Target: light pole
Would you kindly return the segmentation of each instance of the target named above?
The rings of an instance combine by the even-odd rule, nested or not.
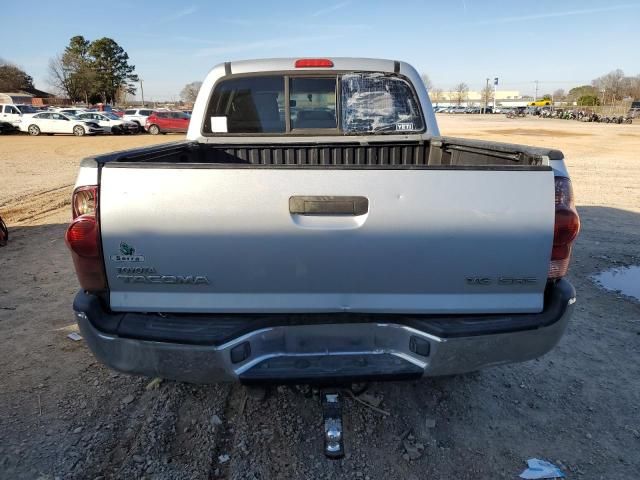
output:
[[[142,105],[144,108],[145,104],[144,99],[143,82],[142,78],[139,78],[141,93]]]
[[[494,77],[494,86],[493,105],[493,110],[495,113],[496,105],[496,96],[498,81],[499,81],[498,77]]]
[[[535,91],[534,102],[537,101],[538,91],[538,87],[539,81],[537,80],[534,81],[535,85]]]
[[[488,103],[489,85],[489,81],[490,79],[488,76],[486,79],[486,84],[484,94],[485,98],[484,111],[483,113],[485,114],[487,113]]]

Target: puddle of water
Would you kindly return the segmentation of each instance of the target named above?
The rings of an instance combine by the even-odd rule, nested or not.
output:
[[[612,269],[593,276],[593,280],[607,290],[618,291],[627,296],[633,297],[640,301],[640,266],[631,266],[629,267],[621,267]]]

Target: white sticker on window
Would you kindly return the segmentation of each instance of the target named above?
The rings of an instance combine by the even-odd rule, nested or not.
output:
[[[414,124],[412,123],[397,123],[396,126],[396,130],[414,130]]]
[[[211,116],[211,131],[214,133],[228,133],[227,124],[227,116]]]

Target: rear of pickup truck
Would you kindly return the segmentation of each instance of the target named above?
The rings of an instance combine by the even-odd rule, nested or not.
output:
[[[407,379],[472,371],[484,367],[536,358],[552,349],[565,330],[576,297],[573,287],[564,279],[579,223],[561,151],[440,136],[427,94],[414,69],[402,62],[360,59],[283,59],[226,63],[213,69],[204,83],[195,106],[187,141],[83,160],[73,199],[73,219],[66,236],[82,289],[73,304],[77,320],[91,350],[102,362],[119,371],[201,383],[240,381],[244,383],[319,383]]]

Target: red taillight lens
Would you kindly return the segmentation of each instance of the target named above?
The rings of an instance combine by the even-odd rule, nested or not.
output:
[[[328,59],[315,59],[308,58],[304,59],[299,59],[295,61],[295,68],[316,68],[320,67],[329,68],[333,67],[334,65],[332,61]]]
[[[579,232],[580,226],[580,222],[578,214],[575,208],[572,186],[570,180],[564,177],[555,177],[555,218],[554,235],[552,251],[548,277],[551,279],[561,278],[567,274],[571,254],[572,246]]]
[[[104,265],[102,258],[101,237],[97,218],[98,190],[97,185],[77,188],[72,195],[72,206],[73,220],[65,233],[65,241],[71,252],[76,272],[80,285],[84,290],[93,291],[105,290],[107,286]]]

